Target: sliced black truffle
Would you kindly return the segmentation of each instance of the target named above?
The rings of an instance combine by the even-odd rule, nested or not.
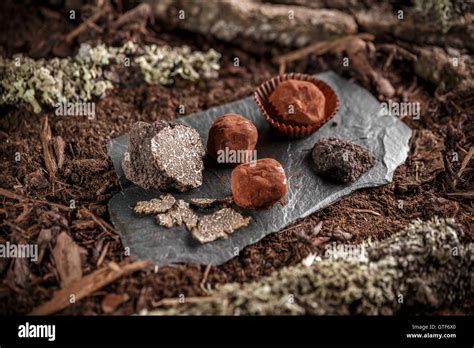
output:
[[[226,207],[211,214],[201,215],[196,214],[189,204],[183,200],[176,200],[171,194],[165,194],[159,198],[146,201],[141,201],[137,203],[134,209],[137,213],[146,214],[153,214],[157,223],[163,227],[170,228],[184,224],[194,239],[198,240],[202,244],[210,242],[220,238],[225,238],[236,230],[249,224],[251,218],[242,216],[240,213],[231,208]],[[208,208],[232,204],[232,197],[227,197],[222,199],[196,198],[191,199],[195,207]]]
[[[155,217],[158,224],[165,227],[170,228],[174,226],[179,226],[184,223],[188,230],[194,228],[197,224],[198,216],[190,209],[189,204],[182,200],[178,200],[174,206],[171,209],[164,213],[158,214]]]
[[[196,227],[190,230],[192,237],[200,242],[201,244],[208,243],[220,238],[225,238],[239,228],[247,226],[251,222],[251,217],[245,217],[235,210],[231,208],[224,208],[211,214],[200,216]]]
[[[140,122],[135,123],[129,133],[128,151],[125,155],[122,165],[126,177],[135,184],[147,189],[174,190],[184,192],[202,185],[202,171],[204,167],[202,158],[205,154],[205,150],[198,132],[194,128],[176,123],[163,121],[158,121],[151,124]]]
[[[231,196],[220,199],[208,198],[191,198],[189,201],[190,204],[195,207],[204,209],[208,209],[216,207],[226,207],[230,206],[233,202],[233,198],[234,197]]]
[[[139,214],[150,214],[154,215],[159,213],[163,213],[167,211],[173,207],[176,202],[175,198],[169,194],[165,194],[158,198],[152,199],[148,201],[141,201],[137,202],[134,211]]]
[[[375,161],[373,154],[367,149],[349,141],[337,138],[322,139],[315,144],[311,154],[315,164],[315,170],[319,175],[327,177],[336,181],[344,183],[356,181],[359,177],[374,165]]]

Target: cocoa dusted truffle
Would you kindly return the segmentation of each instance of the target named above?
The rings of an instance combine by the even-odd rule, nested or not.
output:
[[[279,162],[270,158],[264,158],[256,161],[239,165],[232,171],[231,178],[231,188],[234,200],[237,205],[243,208],[253,209],[268,208],[283,198],[288,190],[287,183],[287,179],[283,168]]]
[[[312,82],[299,80],[285,80],[278,84],[278,85],[269,97],[270,103],[274,106],[281,121],[287,124],[302,125],[310,125],[322,121],[325,117],[325,97],[322,91]]]
[[[255,159],[254,152],[258,138],[258,131],[252,122],[243,116],[238,114],[225,114],[214,121],[209,131],[207,147],[208,154],[219,163],[235,164],[249,162]]]
[[[129,133],[128,151],[125,155],[122,165],[125,175],[128,179],[137,185],[147,189],[151,188],[165,191],[174,190],[184,192],[202,185],[202,172],[204,167],[202,157],[206,154],[199,134],[194,128],[173,122],[158,121],[151,124],[144,122],[136,122]]]
[[[314,161],[316,172],[321,175],[343,183],[352,182],[356,181],[359,177],[374,165],[375,161],[373,154],[367,149],[349,141],[337,138],[320,139],[314,146],[312,153],[312,157]]]

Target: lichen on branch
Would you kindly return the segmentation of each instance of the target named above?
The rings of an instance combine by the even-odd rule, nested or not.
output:
[[[149,313],[153,315],[181,314],[198,315],[298,315],[302,314],[323,315],[393,315],[407,308],[438,309],[464,299],[471,293],[471,282],[473,277],[472,256],[472,244],[462,243],[463,232],[452,220],[434,219],[427,222],[415,221],[403,230],[385,240],[363,243],[365,252],[358,257],[326,257],[310,266],[302,264],[280,270],[270,276],[249,284],[229,283],[215,290],[208,297],[196,298],[181,303],[177,300],[168,299],[161,301],[161,308]]]
[[[192,51],[188,46],[176,47],[149,45],[141,47],[130,41],[120,47],[108,47],[102,44],[92,48],[89,44],[82,44],[76,56],[72,57],[35,60],[20,54],[10,58],[0,57],[0,105],[30,105],[35,113],[39,113],[43,107],[53,107],[61,103],[75,103],[91,101],[95,97],[102,97],[110,89],[114,88],[114,81],[108,78],[106,73],[115,65],[129,66],[137,70],[148,84],[155,84],[168,85],[173,84],[176,78],[192,81],[216,77],[219,67],[220,54],[211,48],[208,52]]]

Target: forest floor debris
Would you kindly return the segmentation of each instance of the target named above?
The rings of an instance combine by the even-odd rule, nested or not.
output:
[[[60,169],[59,155],[53,150],[58,166],[55,179],[51,179],[46,171],[41,140],[41,117],[26,109],[2,106],[0,122],[0,242],[38,243],[41,256],[38,263],[0,258],[0,314],[26,314],[51,299],[60,286],[50,254],[62,230],[66,230],[76,244],[88,253],[81,264],[84,277],[104,268],[100,266],[129,260],[118,237],[110,225],[106,205],[111,196],[120,190],[113,167],[105,151],[106,141],[128,131],[134,121],[174,120],[182,104],[187,114],[236,100],[252,94],[256,87],[278,73],[278,66],[269,57],[252,54],[242,48],[203,36],[180,32],[170,32],[159,24],[143,27],[125,22],[119,32],[110,26],[124,13],[114,8],[96,21],[103,31],[87,30],[82,32],[69,44],[64,44],[64,36],[80,24],[69,20],[62,10],[33,7],[27,8],[13,2],[1,2],[0,7],[0,24],[0,52],[5,58],[20,53],[36,59],[49,59],[53,56],[74,56],[82,43],[120,47],[130,40],[142,45],[187,45],[196,50],[214,49],[221,53],[219,79],[203,81],[193,84],[177,79],[172,88],[131,82],[109,91],[96,104],[96,117],[92,122],[86,118],[49,117],[52,140],[60,136],[64,142]],[[391,236],[416,218],[427,220],[436,215],[455,219],[466,232],[465,240],[473,241],[472,199],[474,195],[471,184],[474,172],[472,162],[473,125],[470,119],[474,105],[472,96],[457,91],[440,94],[435,93],[433,83],[417,77],[413,70],[413,54],[402,54],[401,45],[389,35],[398,26],[382,20],[375,23],[373,14],[363,7],[357,19],[361,31],[366,31],[365,22],[373,28],[376,39],[367,47],[375,52],[366,58],[395,88],[394,102],[418,102],[421,108],[421,118],[404,117],[403,121],[416,130],[408,161],[397,169],[392,183],[383,187],[360,191],[242,250],[237,257],[223,265],[209,268],[193,264],[161,267],[156,271],[137,271],[130,276],[120,277],[102,288],[104,293],[127,294],[130,299],[115,306],[113,314],[129,315],[155,306],[161,299],[178,298],[179,294],[200,299],[207,294],[200,285],[204,278],[211,289],[230,282],[244,283],[256,281],[283,268],[297,265],[309,255],[324,251],[327,244],[332,242],[332,232],[337,229],[353,234],[350,243],[358,244],[368,239],[382,240]],[[309,54],[297,61],[285,62],[286,70],[312,74],[331,70],[364,86],[377,95],[377,90],[362,79],[349,67],[343,67],[337,54],[327,52],[323,54]],[[428,32],[426,36],[411,28],[395,32],[398,38],[414,39],[419,44],[443,44],[460,48],[473,45],[462,23],[456,22],[445,36]],[[77,315],[111,314],[109,300],[102,302],[107,295],[100,294],[87,296],[73,304],[57,306],[57,313]],[[440,145],[443,167],[426,173],[418,164],[423,156],[440,156],[425,149],[414,156],[415,144],[424,131],[432,133]],[[473,315],[474,301],[469,298],[439,309],[413,308],[409,314],[444,314]],[[265,48],[275,57],[290,52],[271,46]],[[392,51],[386,49],[385,44],[395,45],[398,51],[386,65]],[[82,9],[87,12],[96,9],[87,4]],[[381,216],[353,210],[377,212]],[[242,64],[234,66],[236,56]],[[417,176],[422,182],[412,185]]]

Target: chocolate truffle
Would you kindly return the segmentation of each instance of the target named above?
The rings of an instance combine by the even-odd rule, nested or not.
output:
[[[324,119],[325,115],[325,97],[321,90],[314,84],[308,81],[294,80],[286,80],[278,84],[278,85],[269,97],[269,100],[276,110],[278,118],[284,123],[304,126],[313,124]]]
[[[243,208],[253,209],[266,208],[270,207],[284,197],[288,190],[286,177],[283,168],[279,162],[271,158],[258,159],[259,160],[239,165],[232,171],[231,178],[231,188],[234,200],[237,205]]]
[[[128,150],[122,162],[122,166],[126,177],[135,184],[146,189],[152,188],[165,191],[174,190],[184,192],[202,185],[202,172],[204,167],[202,158],[206,154],[199,134],[194,128],[173,122],[158,121],[151,124],[144,122],[136,122],[132,127],[129,133]]]
[[[373,154],[367,149],[363,147],[346,140],[335,138],[322,139],[315,144],[312,153],[312,157],[314,161],[316,173],[342,183],[353,182],[374,165],[375,161]]]
[[[235,164],[248,162],[255,159],[254,152],[258,138],[258,131],[251,121],[239,114],[225,114],[215,120],[210,129],[207,146],[208,154],[219,163]]]

